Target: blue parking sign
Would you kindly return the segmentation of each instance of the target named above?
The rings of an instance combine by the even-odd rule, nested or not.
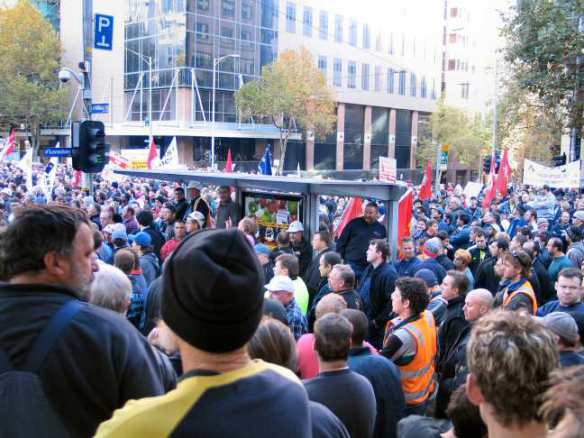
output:
[[[94,49],[107,50],[111,51],[113,46],[113,33],[114,17],[109,15],[95,14],[95,22],[94,45]]]

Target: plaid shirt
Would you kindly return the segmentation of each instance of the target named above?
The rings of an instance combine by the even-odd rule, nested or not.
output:
[[[300,308],[296,302],[294,298],[285,306],[290,330],[291,330],[295,340],[298,340],[303,334],[307,333],[307,322],[306,318],[302,313]]]

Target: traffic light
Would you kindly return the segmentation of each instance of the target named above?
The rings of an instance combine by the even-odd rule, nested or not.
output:
[[[491,155],[488,155],[483,157],[483,169],[484,173],[488,174],[490,172],[491,162],[492,158]]]
[[[107,154],[107,146],[105,142],[105,130],[103,122],[97,121],[84,121],[72,128],[73,142],[73,147],[72,162],[74,170],[80,170],[87,173],[98,173],[102,171],[107,163],[108,159]]]

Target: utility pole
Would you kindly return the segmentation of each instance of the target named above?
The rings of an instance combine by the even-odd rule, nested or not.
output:
[[[83,0],[82,6],[83,14],[82,20],[83,30],[83,61],[79,63],[80,70],[83,76],[83,100],[87,115],[87,119],[91,120],[92,91],[91,90],[92,57],[93,37],[93,29],[92,25],[93,19],[93,0]],[[92,196],[94,191],[93,182],[93,175],[90,173],[84,173],[82,187],[89,189],[89,192]]]

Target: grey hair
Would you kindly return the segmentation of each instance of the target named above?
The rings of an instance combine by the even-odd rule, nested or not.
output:
[[[125,313],[127,309],[132,293],[132,285],[128,277],[119,268],[100,262],[99,271],[95,273],[95,277],[90,289],[90,303],[105,308],[112,310],[119,313]]]

